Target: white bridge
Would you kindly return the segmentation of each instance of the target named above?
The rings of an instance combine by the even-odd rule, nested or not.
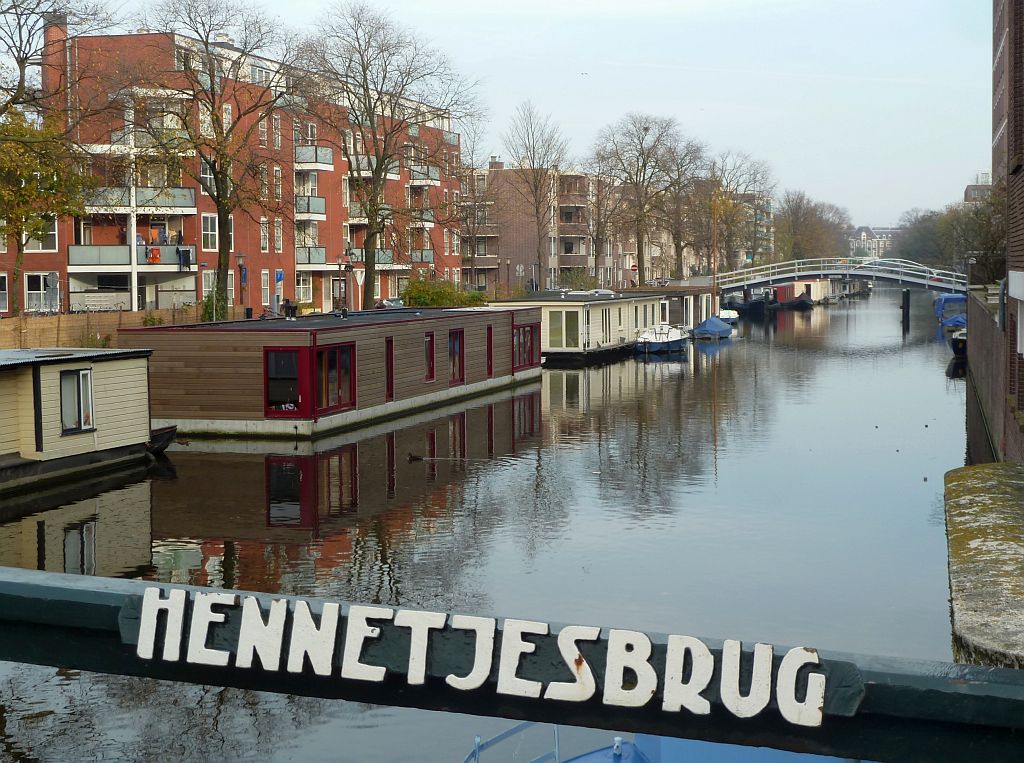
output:
[[[717,288],[724,291],[754,287],[808,278],[833,278],[882,280],[934,289],[965,292],[967,288],[966,275],[952,271],[935,269],[912,261],[896,259],[845,257],[795,260],[754,267],[717,274]]]

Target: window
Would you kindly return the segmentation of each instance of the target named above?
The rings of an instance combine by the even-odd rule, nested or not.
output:
[[[295,287],[296,301],[300,303],[308,303],[312,302],[312,275],[308,272],[296,272],[296,285]]]
[[[38,238],[27,238],[25,245],[25,251],[53,252],[57,250],[57,220],[55,218],[48,223],[48,229]]]
[[[204,195],[209,195],[207,188],[214,188],[214,177],[212,167],[205,157],[200,156],[200,173],[201,193]]]
[[[567,311],[565,313],[565,320],[564,324],[565,332],[565,347],[570,348],[575,348],[579,347],[579,313],[576,311]]]
[[[210,104],[206,102],[200,102],[199,107],[199,131],[201,136],[209,138],[213,137],[214,133],[212,115],[212,108]]]
[[[269,270],[261,270],[261,304],[264,306],[270,306],[270,275]]]
[[[259,183],[259,198],[262,200],[268,200],[269,186],[268,168],[266,164],[261,164],[258,169]]]
[[[202,214],[202,247],[203,251],[218,251],[218,219],[216,214]]]
[[[458,330],[453,330],[449,332],[449,383],[453,385],[464,383],[465,379],[464,336],[464,331],[460,329]]]
[[[260,252],[269,252],[269,239],[270,235],[269,226],[269,222],[267,218],[261,216],[260,221]]]
[[[216,280],[216,269],[207,269],[202,272],[202,292],[204,296],[211,293],[215,290]],[[234,303],[234,271],[229,270],[227,274],[228,278],[227,293],[227,301],[229,305]]]
[[[0,312],[5,312],[9,311],[9,302],[8,277],[6,273],[0,273]]]
[[[25,287],[25,311],[36,312],[46,310],[56,311],[58,309],[57,298],[58,283],[46,274],[36,273],[29,273],[24,275]],[[47,287],[52,287],[52,293]]]
[[[258,139],[260,147],[266,147],[268,143],[268,126],[266,116],[259,118],[258,127]]]
[[[302,135],[301,124],[298,119],[293,119],[293,141],[295,145],[300,145]]]
[[[279,166],[275,166],[273,170],[274,184],[274,199],[280,201],[282,198],[282,189],[283,177],[281,168]]]
[[[274,251],[280,254],[283,250],[283,221],[280,217],[274,220]]]
[[[349,182],[348,177],[342,177],[342,202],[344,207],[350,207]]]
[[[433,332],[426,332],[424,339],[424,360],[425,376],[424,380],[429,382],[435,380],[435,341]]]
[[[319,348],[317,352],[317,362],[316,366],[317,376],[317,411],[321,412],[355,406],[356,401],[355,348],[353,344],[342,345]]]
[[[513,331],[513,369],[517,370],[529,367],[537,367],[540,363],[540,324],[515,327]]]
[[[222,105],[222,116],[223,130],[225,134],[229,132],[232,124],[232,105],[226,103]]]
[[[563,311],[550,311],[548,317],[548,324],[549,334],[548,343],[551,348],[561,348],[564,346],[563,341]]]
[[[88,369],[69,371],[61,371],[60,378],[61,410],[62,434],[70,434],[94,429],[92,372]]]
[[[293,416],[298,415],[301,401],[299,378],[299,350],[267,350],[265,362],[266,384],[266,412],[270,415],[280,415]]]
[[[306,140],[309,145],[315,145],[317,138],[317,124],[309,121],[306,125]]]
[[[272,114],[271,121],[273,144],[274,149],[281,149],[281,118],[279,114]]]
[[[234,251],[234,244],[233,215],[229,215],[228,220],[228,229],[229,247],[229,251]]]
[[[273,73],[269,70],[256,65],[251,65],[251,81],[253,84],[260,85],[269,86],[273,78]]]
[[[374,287],[374,298],[378,300],[381,296],[381,275],[379,274],[375,274]]]

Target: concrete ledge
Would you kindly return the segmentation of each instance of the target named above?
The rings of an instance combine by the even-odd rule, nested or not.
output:
[[[1024,669],[1024,558],[1024,465],[1003,462],[966,467],[950,471],[945,475],[945,510],[948,545],[952,624],[957,661]]]

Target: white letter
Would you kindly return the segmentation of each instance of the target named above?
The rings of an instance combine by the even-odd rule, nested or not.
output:
[[[323,604],[319,628],[315,625],[307,603],[301,599],[296,601],[293,617],[287,668],[288,672],[301,673],[304,665],[303,657],[307,654],[315,674],[323,676],[330,675],[339,615],[339,607],[337,603],[327,602]]]
[[[657,690],[657,675],[648,661],[651,653],[651,642],[645,634],[632,631],[611,629],[609,633],[607,645],[607,657],[603,703],[628,707],[640,707],[648,703]],[[634,687],[626,688],[624,680],[625,668],[633,669],[637,679]]]
[[[780,712],[785,719],[793,724],[814,727],[821,726],[826,680],[822,673],[810,672],[807,678],[807,690],[804,702],[797,702],[796,697],[796,683],[798,672],[804,665],[819,664],[818,656],[816,650],[800,647],[788,651],[781,662],[776,681],[776,695]]]
[[[144,593],[137,648],[137,655],[143,659],[152,659],[154,653],[158,613],[163,609],[167,612],[164,635],[163,661],[177,662],[179,657],[186,598],[186,591],[179,589],[169,590],[167,599],[161,599],[161,589],[154,587],[147,587]]]
[[[516,696],[537,698],[541,695],[542,686],[541,682],[518,678],[516,673],[521,655],[533,653],[537,647],[535,643],[523,641],[522,636],[526,633],[540,635],[548,635],[548,624],[538,622],[504,618],[502,631],[497,688],[498,693]]]
[[[368,638],[377,638],[380,634],[380,627],[368,626],[367,618],[391,620],[395,613],[389,608],[361,606],[355,605],[349,607],[341,671],[341,678],[378,682],[383,681],[386,673],[385,667],[370,665],[360,662],[363,641]]]
[[[241,621],[235,666],[242,668],[251,668],[254,653],[258,653],[263,669],[276,672],[279,668],[287,609],[287,599],[276,599],[271,602],[269,614],[264,622],[259,602],[254,596],[246,596],[243,600]]]
[[[693,714],[706,715],[710,713],[710,702],[699,693],[707,688],[712,678],[714,667],[714,658],[707,646],[700,640],[687,636],[671,635],[668,639],[666,658],[664,695],[662,710],[669,712],[678,712],[684,707]],[[687,653],[690,653],[692,666],[689,680],[683,683],[684,667]]]
[[[451,622],[452,628],[459,629],[474,630],[476,634],[474,660],[470,673],[463,677],[459,677],[454,674],[449,674],[445,679],[447,684],[459,690],[473,690],[483,685],[490,674],[494,645],[496,626],[496,621],[492,618],[487,618],[463,615],[453,615]]]
[[[740,718],[753,717],[767,706],[771,695],[772,646],[765,644],[757,643],[754,648],[753,663],[750,691],[747,697],[741,697],[739,684],[740,678],[741,646],[740,641],[726,640],[723,646],[722,671],[720,693],[723,704],[736,716]]]
[[[582,702],[590,699],[596,693],[596,681],[591,668],[576,645],[576,640],[595,641],[600,637],[600,628],[593,626],[566,626],[559,632],[557,642],[563,659],[566,665],[574,673],[574,680],[570,682],[553,682],[548,684],[544,694],[544,699],[551,699],[576,702]]]
[[[222,612],[213,612],[211,608],[215,604],[234,606],[237,602],[237,595],[223,592],[194,592],[193,597],[192,614],[186,662],[216,666],[227,666],[231,652],[206,647],[209,627],[212,623],[223,623],[227,616]]]
[[[411,632],[410,654],[407,675],[407,682],[411,685],[420,685],[425,683],[427,650],[429,630],[443,628],[448,615],[442,613],[402,610],[396,614],[394,621],[397,626],[410,628]]]

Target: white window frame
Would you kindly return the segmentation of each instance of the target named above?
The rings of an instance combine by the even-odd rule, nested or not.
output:
[[[274,250],[277,254],[283,252],[283,218],[276,218],[274,221]]]
[[[296,279],[295,286],[296,303],[308,303],[312,302],[312,274],[304,271],[297,271],[295,275]]]
[[[23,289],[23,303],[25,312],[45,312],[50,308],[46,303],[46,278],[49,273],[43,272],[24,272],[22,275]],[[40,278],[40,291],[29,291],[29,281],[34,278]],[[33,294],[39,294],[38,306],[31,306],[29,297]],[[59,279],[58,281],[58,296],[59,294]]]
[[[204,181],[212,187],[214,183],[214,177],[212,168],[205,158],[201,154],[199,158],[200,166],[200,189],[202,195],[209,195],[204,186],[202,181]]]
[[[219,241],[218,218],[216,214],[207,214],[205,213],[201,215],[201,245],[202,251],[219,251]],[[208,236],[212,242],[212,246],[207,246]],[[212,220],[212,226],[207,225],[207,220]]]
[[[0,272],[0,312],[9,312],[9,288],[8,273],[5,271]]]
[[[44,240],[37,240],[39,239],[25,237],[25,252],[57,252],[59,247],[58,228],[56,216],[52,221],[52,231],[44,236]],[[52,248],[48,248],[44,247],[44,241],[49,238],[52,236],[53,242]]]
[[[265,269],[260,272],[261,280],[261,298],[263,306],[270,306],[270,271]]]
[[[380,299],[381,295],[381,273],[375,273],[374,280],[374,299]]]
[[[222,104],[222,123],[223,131],[226,135],[230,131],[232,123],[232,106],[229,102]]]
[[[342,178],[342,203],[344,207],[348,208],[350,205],[350,194],[349,179],[347,176]]]
[[[268,144],[268,128],[266,115],[258,120],[258,142],[261,147],[266,147]]]
[[[279,201],[282,199],[283,185],[283,174],[280,166],[274,166],[273,171],[274,193],[275,200]]]
[[[278,113],[273,114],[271,119],[273,146],[276,150],[281,148],[281,118]]]
[[[198,110],[199,114],[199,132],[201,137],[213,137],[214,133],[212,115],[212,107],[207,101],[200,101]]]
[[[63,436],[96,430],[92,369],[71,369],[60,372],[60,388],[61,432]],[[64,379],[74,376],[78,378],[74,384],[76,398],[74,402],[78,418],[76,426],[68,427],[65,420]]]
[[[265,217],[260,217],[260,252],[269,252],[270,240],[270,227],[269,220]]]
[[[228,219],[229,225],[228,235],[229,239],[229,251],[232,252],[234,251],[234,236],[233,215],[229,215]]]
[[[203,298],[214,291],[216,279],[216,268],[202,270],[202,281],[201,285],[202,291]],[[234,299],[235,275],[233,270],[229,270],[227,274],[228,278],[227,285],[227,303],[230,305],[234,304]]]

